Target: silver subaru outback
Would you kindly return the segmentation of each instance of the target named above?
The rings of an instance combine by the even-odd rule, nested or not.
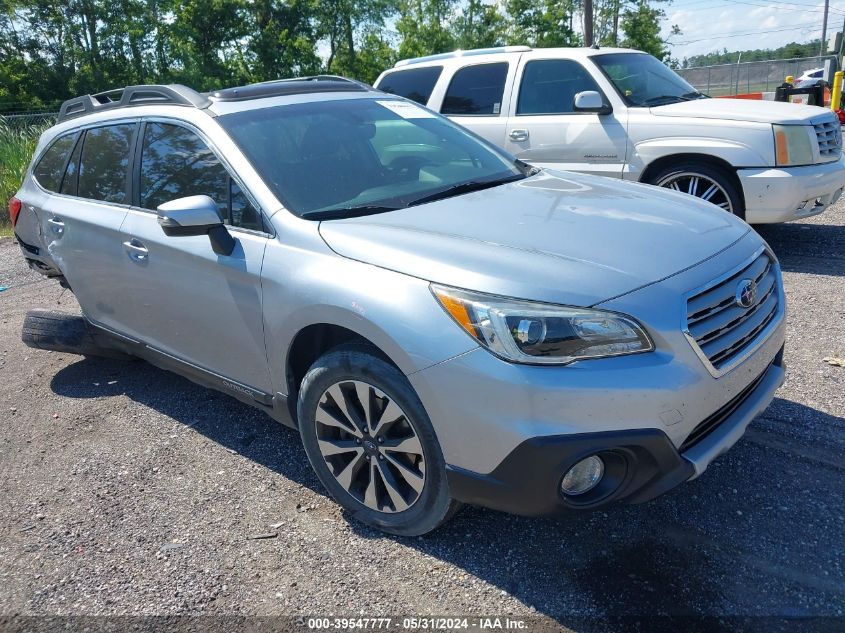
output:
[[[58,123],[42,136],[26,180],[9,207],[23,255],[32,267],[73,289],[84,318],[33,310],[24,324],[24,339],[33,346],[134,355],[246,401],[299,432],[310,462],[327,491],[355,519],[395,534],[419,535],[438,527],[464,502],[531,516],[647,501],[702,473],[710,462],[733,445],[782,384],[785,304],[778,261],[761,238],[742,221],[692,197],[643,185],[532,168],[424,107],[351,81],[323,76],[200,93],[181,86],[137,86],[64,103]]]

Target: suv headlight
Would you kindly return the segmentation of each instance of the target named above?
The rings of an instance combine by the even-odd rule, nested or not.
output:
[[[461,327],[482,345],[501,358],[513,362],[532,364],[566,364],[579,360],[625,355],[651,351],[655,348],[644,329],[630,317],[611,312],[512,299],[455,289],[432,284],[432,291],[442,306]]]
[[[776,155],[776,165],[781,166],[809,165],[814,163],[813,150],[810,132],[810,126],[798,125],[773,125]]]

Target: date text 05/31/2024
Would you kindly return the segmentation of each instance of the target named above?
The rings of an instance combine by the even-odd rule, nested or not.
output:
[[[308,618],[304,623],[309,630],[353,630],[357,629],[384,630],[396,629],[401,630],[441,630],[445,631],[464,630],[528,630],[528,623],[523,619],[504,617],[405,617],[401,618],[381,617],[357,617],[347,618],[325,617]]]

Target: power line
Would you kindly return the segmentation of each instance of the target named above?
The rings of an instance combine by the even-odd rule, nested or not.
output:
[[[795,2],[785,2],[774,0],[768,0],[768,4],[756,4],[739,0],[715,0],[717,2],[726,2],[726,4],[716,4],[692,9],[688,9],[689,6],[708,2],[713,2],[714,0],[695,0],[687,5],[675,4],[674,8],[681,10],[700,11],[728,8],[735,4],[745,4],[751,6],[758,6],[762,8],[776,8],[771,6],[772,4],[783,5],[783,8],[777,6],[778,10],[787,11],[795,11],[819,13],[823,13],[824,9],[818,6],[818,4],[810,5],[805,5]],[[830,7],[829,11],[845,15],[845,10]]]
[[[725,38],[742,37],[772,33],[784,32],[798,30],[809,30],[813,27],[817,27],[817,23],[813,22],[808,24],[798,25],[791,27],[767,30],[762,30],[747,32],[720,34],[713,34],[707,37],[691,40],[669,42],[673,45],[683,45],[695,43],[703,41],[713,40],[717,40]]]

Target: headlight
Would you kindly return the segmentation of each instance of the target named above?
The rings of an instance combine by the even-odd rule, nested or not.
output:
[[[533,364],[567,364],[577,360],[633,354],[654,350],[653,344],[641,326],[629,317],[616,313],[512,299],[432,285],[432,291],[442,306],[463,329],[481,344],[497,355],[508,361]]]
[[[778,166],[801,165],[814,164],[813,149],[810,132],[810,126],[794,125],[773,125],[776,154],[776,162]]]

